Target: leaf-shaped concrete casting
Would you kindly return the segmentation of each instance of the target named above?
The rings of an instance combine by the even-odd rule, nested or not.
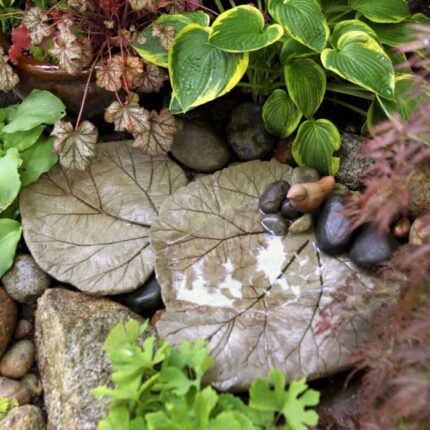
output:
[[[131,148],[130,142],[115,142],[98,145],[97,155],[88,170],[81,172],[65,171],[58,165],[36,183],[22,190],[20,205],[26,242],[32,254],[41,268],[60,281],[70,283],[85,292],[98,295],[115,294],[134,290],[150,276],[154,267],[154,259],[148,236],[150,227],[158,215],[159,207],[168,195],[187,183],[184,172],[174,163],[165,157],[151,157]]]
[[[297,379],[304,375],[314,377],[330,374],[345,367],[347,358],[355,349],[359,341],[369,337],[368,319],[372,311],[372,306],[358,316],[338,314],[336,323],[345,322],[345,327],[339,336],[330,336],[317,330],[322,320],[322,309],[333,300],[333,292],[347,285],[357,296],[371,289],[378,280],[356,271],[346,258],[334,258],[320,252],[316,247],[313,233],[280,237],[270,236],[261,229],[258,197],[269,183],[283,179],[289,181],[293,169],[274,161],[269,162],[253,161],[235,166],[197,180],[170,196],[161,207],[159,219],[152,226],[150,234],[156,257],[156,271],[167,310],[157,324],[158,334],[176,343],[185,338],[203,338],[209,341],[218,362],[210,376],[219,389],[246,389],[256,376],[265,376],[272,367],[280,368],[289,379]]]

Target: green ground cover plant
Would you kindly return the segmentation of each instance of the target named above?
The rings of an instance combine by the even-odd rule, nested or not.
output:
[[[148,322],[141,324],[133,320],[123,324],[119,324],[112,329],[104,344],[104,349],[112,363],[112,378],[115,388],[99,387],[92,391],[98,397],[106,396],[110,399],[109,412],[106,418],[100,421],[98,430],[189,430],[193,429],[206,430],[260,430],[265,429],[304,430],[318,424],[318,415],[312,408],[319,403],[319,392],[308,388],[305,379],[294,381],[286,388],[285,376],[274,368],[268,375],[268,381],[258,378],[253,382],[249,392],[249,402],[245,403],[241,398],[228,393],[219,393],[204,383],[204,377],[215,361],[209,355],[208,345],[202,339],[192,343],[184,341],[176,348],[163,340],[157,341],[154,335],[147,336],[142,345],[139,340],[147,329]]]
[[[297,163],[314,167],[324,174],[335,174],[339,167],[339,159],[333,155],[341,146],[340,132],[330,120],[318,117],[318,109],[324,101],[333,101],[364,115],[368,129],[379,121],[390,117],[392,111],[398,110],[405,119],[417,104],[417,98],[407,96],[413,84],[410,71],[396,72],[396,65],[405,61],[406,57],[393,49],[406,40],[412,32],[410,24],[429,21],[423,14],[410,15],[406,0],[338,0],[334,1],[300,0],[267,0],[258,2],[258,7],[243,5],[224,11],[223,5],[216,1],[221,13],[212,23],[186,22],[185,15],[167,17],[163,14],[141,34],[145,42],[132,44],[144,59],[168,69],[173,92],[170,108],[173,113],[183,113],[223,95],[237,85],[251,89],[255,95],[267,97],[263,110],[263,118],[269,131],[281,137],[287,137],[296,132],[293,147],[293,155]],[[364,110],[360,104],[342,99],[342,95],[355,97],[365,101],[368,109]],[[154,31],[155,26],[165,34],[164,44]]]
[[[13,262],[17,245],[22,235],[22,228],[19,221],[18,196],[21,189],[37,180],[41,174],[48,171],[58,160],[58,156],[53,153],[53,138],[47,137],[44,133],[47,126],[53,124],[65,116],[65,107],[61,100],[48,91],[34,90],[20,104],[11,106],[0,110],[0,256],[0,277],[9,269]]]
[[[0,398],[0,422],[1,422],[9,411],[14,408],[18,406],[18,402],[15,400],[10,400],[6,398]]]

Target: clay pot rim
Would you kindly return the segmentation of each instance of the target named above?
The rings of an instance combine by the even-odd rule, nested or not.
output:
[[[20,72],[28,73],[45,78],[49,78],[51,80],[74,81],[86,81],[88,78],[89,70],[84,70],[77,74],[71,74],[63,69],[61,69],[59,65],[47,63],[42,61],[37,61],[26,55],[21,54],[18,60],[18,64],[12,66]],[[0,46],[7,52],[10,47],[10,44],[2,32],[0,30]],[[91,80],[96,79],[93,76]]]

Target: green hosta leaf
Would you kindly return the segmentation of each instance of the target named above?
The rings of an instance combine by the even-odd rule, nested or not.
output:
[[[304,165],[315,168],[322,174],[326,174],[335,175],[339,167],[339,158],[333,157],[333,153],[339,149],[341,145],[341,139],[338,131],[334,124],[327,120],[323,119],[317,120],[307,120],[300,125],[297,135],[293,143],[292,153],[295,160],[299,165]]]
[[[326,21],[322,13],[319,3],[315,0],[269,0],[269,13],[278,23],[282,25],[285,31],[293,38],[299,42],[320,53],[325,46],[329,35],[329,29]]]
[[[412,90],[416,89],[416,85],[413,81],[413,75],[405,74],[396,77],[395,92],[395,101],[390,101],[376,97],[369,108],[367,116],[367,127],[371,128],[379,122],[389,119],[391,113],[396,111],[400,113],[401,117],[406,120],[417,107],[424,96],[419,96]]]
[[[275,42],[281,38],[284,32],[282,26],[275,24],[265,26],[264,18],[261,12],[257,8],[247,5],[243,5],[228,10],[219,15],[212,25],[209,40],[210,44],[220,49],[230,52],[245,52],[257,50],[265,47]]]
[[[280,137],[286,137],[292,134],[299,124],[303,114],[300,111],[285,91],[281,89],[276,89],[269,97],[264,104],[262,112],[264,122],[268,131]]]
[[[417,31],[413,29],[412,24],[422,23],[430,25],[430,19],[424,15],[419,13],[414,15],[409,19],[397,24],[374,24],[373,27],[380,41],[384,44],[394,48],[398,47],[400,44],[410,42],[416,32]]]
[[[274,369],[268,373],[273,384],[273,388],[270,387],[268,382],[260,378],[256,379],[251,386],[250,391],[250,407],[257,410],[275,412],[279,411],[282,412],[287,423],[287,428],[293,430],[305,430],[310,426],[316,426],[318,422],[318,416],[316,412],[306,408],[318,405],[319,399],[319,392],[309,389],[304,378],[298,381],[293,381],[290,385],[288,390],[285,389],[285,377],[279,370]]]
[[[349,6],[355,10],[363,14],[367,18],[372,21],[382,23],[396,23],[401,21],[410,16],[408,5],[406,0],[349,0]]]
[[[289,38],[284,41],[282,47],[280,55],[281,62],[284,66],[290,59],[297,58],[302,58],[311,56],[316,54],[316,52],[308,47],[298,42],[294,38]]]
[[[332,46],[336,47],[339,40],[341,36],[350,31],[358,31],[363,32],[367,34],[371,37],[378,41],[378,37],[373,29],[365,23],[359,20],[355,19],[350,19],[352,20],[347,20],[339,22],[334,28],[332,33],[331,40]]]
[[[42,174],[49,171],[52,166],[55,165],[58,160],[58,155],[54,154],[53,149],[53,138],[46,138],[44,137],[30,148],[19,154],[23,162],[19,170],[22,184],[22,188],[36,181],[40,176]]]
[[[284,72],[287,88],[291,98],[307,119],[311,119],[314,114],[322,103],[326,89],[326,76],[324,71],[313,59],[295,59],[287,63],[284,68]]]
[[[367,34],[363,32],[352,31],[344,34],[338,41],[337,49],[325,49],[321,55],[321,60],[325,68],[331,70],[345,79],[371,91],[387,99],[393,99],[394,95],[394,70],[390,59],[378,43],[371,37]]]
[[[17,221],[10,219],[2,218],[0,221],[0,256],[1,254],[0,262],[0,279],[12,265],[13,263],[17,245],[21,237],[22,231],[21,224]]]
[[[13,120],[2,129],[2,133],[14,133],[20,131],[26,131],[44,124],[53,124],[65,116],[65,107],[61,100],[48,91],[35,89],[29,94],[19,106],[15,113]]]
[[[154,31],[154,27],[158,26],[162,28],[167,28],[171,27],[174,34],[176,34],[182,29],[189,24],[194,23],[204,26],[209,26],[209,15],[201,11],[196,11],[196,12],[173,14],[166,14],[159,17],[141,32],[137,41],[131,43],[134,49],[146,60],[161,67],[168,68],[168,49],[162,43],[162,39],[157,31]]]
[[[29,148],[37,142],[46,126],[41,125],[26,131],[18,131],[14,133],[4,133],[0,132],[0,140],[2,140],[6,149],[14,147],[19,151],[23,151]]]
[[[208,41],[210,30],[197,24],[190,24],[177,34],[169,52],[169,71],[174,97],[184,112],[222,96],[236,86],[246,71],[248,64],[248,53],[239,54],[233,53],[228,53],[210,45]],[[178,113],[177,109],[172,112]]]
[[[18,169],[21,165],[22,161],[16,148],[10,148],[3,157],[0,158],[0,212],[6,209],[16,198],[19,192],[21,185]]]

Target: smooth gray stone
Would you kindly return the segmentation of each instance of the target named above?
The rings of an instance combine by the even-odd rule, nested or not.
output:
[[[264,215],[261,219],[261,224],[264,229],[269,233],[276,236],[283,236],[287,234],[288,228],[288,224],[286,220],[282,216],[278,214],[270,214]]]
[[[259,200],[259,206],[261,210],[265,213],[274,213],[278,212],[284,199],[285,199],[290,186],[287,182],[283,180],[279,180],[270,184],[266,189],[261,196]]]
[[[293,220],[299,217],[302,213],[297,210],[292,206],[291,202],[287,199],[286,199],[282,202],[281,209],[281,215],[290,220]]]

